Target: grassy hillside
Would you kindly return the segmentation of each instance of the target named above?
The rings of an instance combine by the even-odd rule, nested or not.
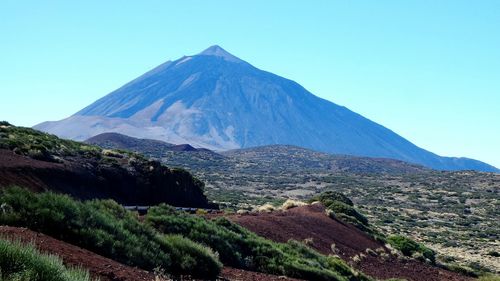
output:
[[[223,218],[219,218],[212,221],[191,215],[183,214],[174,211],[166,205],[161,205],[150,210],[145,220],[163,233],[176,233],[208,246],[215,250],[223,263],[233,267],[299,278],[309,280],[368,280],[370,279],[353,270],[343,261],[338,257],[321,255],[300,242],[291,240],[286,243],[278,243],[267,240]]]
[[[74,157],[78,156],[89,159],[102,158],[102,148],[68,140],[64,140],[52,135],[28,128],[14,126],[3,120],[0,124],[0,148],[11,150],[20,155],[27,156],[34,159],[52,162],[62,162],[64,158],[73,156]]]
[[[36,281],[91,281],[89,274],[85,270],[65,267],[62,262],[58,257],[50,255],[42,254],[30,245],[23,245],[19,242],[0,239],[0,281],[19,281],[23,280]]]
[[[111,200],[77,201],[68,196],[48,192],[42,193],[33,193],[25,189],[17,188],[8,188],[0,192],[0,224],[26,227],[93,251],[97,253],[128,265],[135,266],[148,270],[160,268],[173,276],[189,275],[195,277],[212,279],[219,274],[222,263],[233,267],[301,278],[308,280],[371,280],[353,269],[337,257],[322,255],[299,242],[277,243],[263,238],[224,219],[220,219],[213,221],[175,211],[166,205],[161,205],[152,209],[143,224],[136,216]]]
[[[52,190],[84,199],[101,198],[111,198],[121,203],[129,205],[154,205],[162,202],[177,206],[213,208],[217,207],[208,202],[204,194],[204,184],[185,170],[179,169],[170,169],[157,161],[150,160],[139,154],[126,151],[103,149],[99,147],[78,142],[60,139],[55,136],[37,131],[29,128],[17,127],[2,121],[0,125],[0,187],[19,184],[34,190]]]

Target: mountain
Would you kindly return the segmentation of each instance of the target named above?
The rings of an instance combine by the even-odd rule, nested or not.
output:
[[[422,165],[436,169],[451,170],[469,169],[499,172],[495,167],[473,159],[442,157],[418,147],[390,130],[346,108],[315,96],[295,82],[257,68],[227,52],[219,46],[213,46],[197,55],[186,56],[174,61],[168,61],[93,103],[72,116],[60,121],[41,123],[34,128],[75,140],[84,140],[104,132],[116,132],[135,137],[161,140],[172,143],[186,143],[214,150],[225,150],[273,144],[288,144],[329,153],[384,158],[391,158]]]

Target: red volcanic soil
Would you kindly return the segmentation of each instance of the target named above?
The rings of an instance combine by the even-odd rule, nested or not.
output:
[[[75,266],[79,266],[88,270],[94,278],[96,277],[103,281],[150,281],[154,280],[154,275],[146,271],[137,268],[129,267],[84,249],[78,247],[53,238],[49,236],[29,230],[30,229],[4,226],[0,226],[0,237],[15,240],[19,240],[25,243],[31,243],[42,252],[59,256],[63,260],[66,265]]]
[[[14,240],[18,240],[24,243],[31,243],[42,252],[59,256],[65,264],[70,266],[81,267],[88,270],[93,278],[98,278],[102,281],[151,281],[155,280],[154,274],[134,267],[127,266],[84,249],[53,238],[49,236],[23,228],[4,226],[0,226],[0,238],[4,238]],[[291,278],[260,273],[226,267],[221,271],[220,281],[283,281],[285,280],[296,281],[300,280]]]
[[[0,149],[0,186],[19,185],[29,188],[34,191],[42,191],[46,189],[46,186],[40,178],[33,172],[36,170],[47,172],[56,171],[64,171],[64,165],[62,164],[34,160],[30,158],[18,155],[11,151],[10,150]]]
[[[377,241],[353,226],[330,218],[325,214],[323,205],[313,205],[293,208],[286,211],[277,211],[269,213],[264,213],[240,215],[234,215],[227,218],[232,221],[266,238],[279,242],[285,242],[290,239],[301,240],[312,238],[311,246],[323,254],[332,254],[331,245],[334,244],[338,250],[337,254],[354,267],[366,274],[378,279],[399,278],[416,281],[424,280],[429,281],[447,280],[454,281],[464,281],[473,279],[453,272],[438,268],[419,261],[401,259],[389,254],[384,257],[380,255],[375,256],[367,253],[365,249],[374,249],[384,248],[383,243]],[[361,253],[367,256],[356,263],[350,258]]]

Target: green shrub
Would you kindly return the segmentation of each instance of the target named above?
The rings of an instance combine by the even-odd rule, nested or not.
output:
[[[91,281],[90,277],[87,271],[79,269],[65,267],[60,259],[55,256],[42,254],[33,247],[29,245],[23,245],[18,242],[14,242],[0,239],[0,281],[7,281],[27,280],[32,281]]]
[[[387,237],[387,242],[394,247],[402,252],[406,256],[412,256],[415,254],[420,253],[424,258],[429,260],[431,263],[435,263],[436,257],[436,253],[432,249],[425,247],[425,246],[414,241],[409,238],[399,235],[395,235]]]
[[[353,206],[344,203],[339,201],[334,201],[328,205],[325,205],[326,208],[332,211],[336,214],[342,214],[350,217],[355,219],[358,222],[365,226],[369,225],[368,224],[368,219],[357,211]]]
[[[353,225],[359,229],[367,233],[373,237],[378,240],[385,240],[384,235],[375,230],[370,226],[367,218],[355,209],[353,202],[349,198],[342,194],[338,192],[332,191],[328,191],[314,197],[309,200],[310,202],[317,201],[321,202],[325,206],[328,217],[329,216],[332,218],[341,220],[345,222]]]
[[[198,271],[197,276],[204,277],[212,277],[218,275],[222,266],[214,252],[210,248],[194,242],[180,235],[165,235],[164,238],[167,244],[171,246],[170,253],[171,258],[174,262],[170,268],[170,272],[176,275],[180,275],[188,273],[195,269]]]
[[[77,201],[68,196],[56,194],[50,192],[35,194],[20,188],[10,188],[0,192],[0,203],[6,211],[0,212],[0,224],[4,224],[27,227],[33,230],[41,232],[90,250],[123,263],[149,270],[159,267],[173,274],[190,274],[194,277],[212,278],[218,275],[221,265],[215,256],[207,249],[191,241],[184,240],[179,237],[171,237],[160,234],[151,227],[138,221],[134,215],[112,200],[95,200],[83,202]]]
[[[311,202],[318,201],[322,202],[325,206],[330,204],[333,202],[338,201],[336,202],[341,202],[350,206],[354,206],[353,202],[346,196],[343,194],[339,192],[331,191],[326,191],[317,196],[314,197],[309,200]]]
[[[197,242],[208,246],[218,253],[220,260],[226,265],[239,268],[258,271],[272,274],[283,275],[310,280],[369,280],[361,274],[357,276],[350,267],[338,258],[324,256],[297,241],[290,241],[286,243],[277,243],[261,237],[250,231],[223,218],[218,218],[214,220],[208,220],[204,218],[179,212],[164,204],[163,204],[150,209],[145,220],[161,232],[178,234]]]

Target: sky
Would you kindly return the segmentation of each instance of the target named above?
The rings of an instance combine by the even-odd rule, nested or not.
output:
[[[500,168],[500,1],[424,0],[336,1],[332,0],[318,1],[234,1],[230,0],[196,1],[112,1],[53,1],[1,0],[0,5],[0,120],[6,120],[16,125],[29,126],[48,120],[57,120],[70,116],[82,108],[163,62],[198,53],[215,44],[257,67],[296,81],[314,94],[350,109],[392,130],[419,146],[443,156],[460,156],[478,159]]]

